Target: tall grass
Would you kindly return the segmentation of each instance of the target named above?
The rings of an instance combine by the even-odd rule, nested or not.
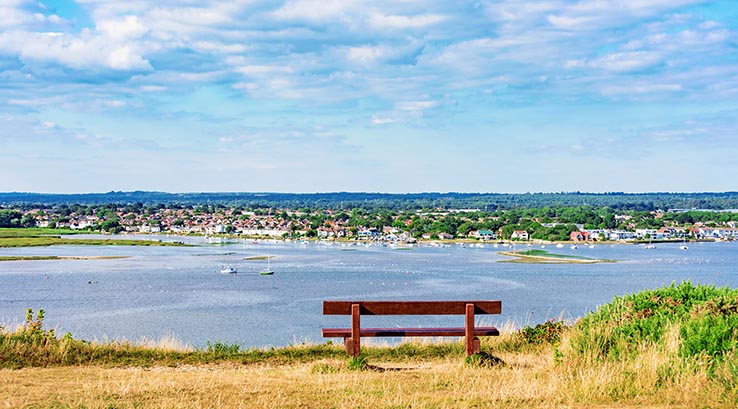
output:
[[[29,311],[24,324],[14,330],[0,329],[0,368],[26,368],[21,371],[0,370],[0,402],[9,406],[168,407],[180,406],[289,407],[669,407],[738,407],[738,363],[736,352],[736,290],[694,285],[688,282],[618,298],[570,326],[555,320],[517,330],[508,325],[502,328],[501,336],[482,338],[482,354],[465,364],[463,342],[409,342],[394,346],[364,346],[362,359],[350,360],[342,346],[331,343],[256,350],[241,348],[239,344],[210,343],[203,349],[183,347],[175,342],[143,346],[124,342],[92,343],[59,336],[43,328],[43,315]]]
[[[658,395],[667,400],[684,401],[686,393],[701,397],[713,405],[738,406],[738,308],[738,290],[682,282],[663,288],[620,297],[583,318],[565,335],[560,349],[564,379],[567,386],[582,401],[636,401],[644,396]]]

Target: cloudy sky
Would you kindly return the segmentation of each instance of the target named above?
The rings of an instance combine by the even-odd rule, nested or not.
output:
[[[704,191],[738,190],[738,2],[734,0],[482,0],[473,2],[421,0],[365,1],[345,0],[1,0],[0,17],[0,191],[101,192],[113,190],[322,192],[337,191],[411,192]]]

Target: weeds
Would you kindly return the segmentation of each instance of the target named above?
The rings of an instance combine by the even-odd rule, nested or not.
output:
[[[222,357],[236,355],[240,352],[241,346],[235,343],[230,345],[219,342],[212,344],[208,341],[206,345],[206,352],[213,355]]]
[[[520,332],[524,342],[530,344],[541,344],[545,343],[553,345],[559,343],[563,332],[569,328],[562,322],[555,319],[551,319],[541,324],[538,324],[532,327],[528,326],[524,327]]]
[[[366,370],[368,367],[368,359],[366,355],[362,354],[358,356],[353,356],[349,358],[348,363],[348,369],[353,371],[357,371]]]

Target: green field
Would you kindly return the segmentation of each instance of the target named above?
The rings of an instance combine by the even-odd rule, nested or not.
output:
[[[68,235],[79,234],[80,232],[76,230],[66,229],[36,228],[0,228],[0,238],[17,238],[21,237],[25,238],[40,237],[58,237],[61,235]]]
[[[109,245],[132,246],[185,246],[185,244],[176,242],[167,242],[152,240],[133,240],[111,239],[79,239],[61,238],[61,235],[76,234],[80,233],[74,230],[62,229],[26,228],[0,228],[0,247],[33,247],[59,245]]]

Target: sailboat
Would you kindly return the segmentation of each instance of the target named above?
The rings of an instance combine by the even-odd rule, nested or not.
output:
[[[652,243],[650,237],[649,239],[649,244],[645,245],[644,248],[647,249],[654,249],[657,247],[653,244]]]
[[[685,238],[683,243],[684,244],[680,245],[680,249],[683,250],[687,250],[688,248],[687,244],[686,243],[686,238]]]
[[[226,274],[237,274],[237,271],[235,267],[229,265],[227,266],[223,266],[220,270],[221,273]]]
[[[267,259],[267,268],[264,270],[260,271],[260,274],[263,275],[273,275],[274,273],[274,272],[270,267],[270,262],[271,256],[268,256]]]
[[[220,273],[225,274],[237,274],[237,269],[231,265],[224,262],[220,269]],[[228,258],[228,254],[226,254],[226,262]]]

